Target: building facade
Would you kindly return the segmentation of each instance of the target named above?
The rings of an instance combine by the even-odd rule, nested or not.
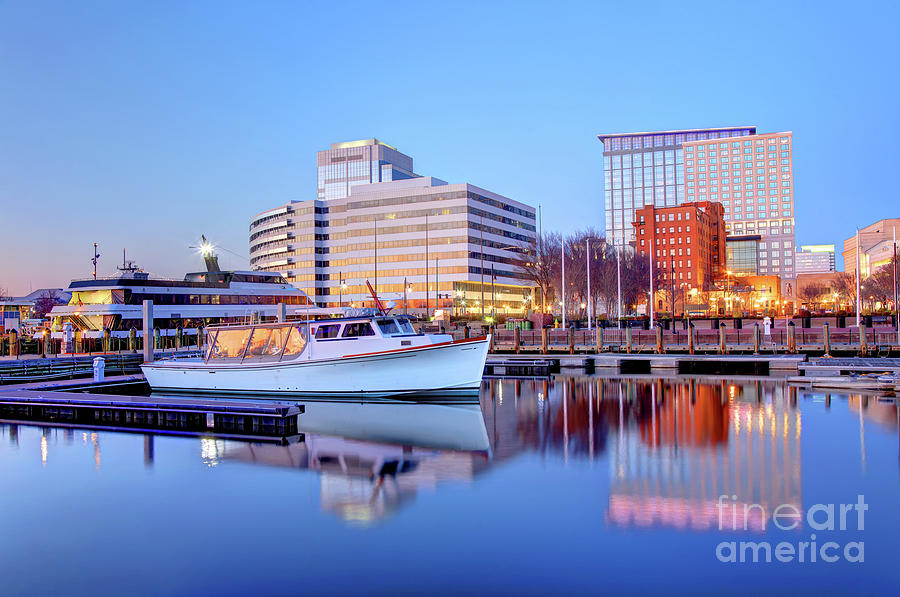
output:
[[[778,275],[783,281],[795,278],[794,209],[792,159],[792,132],[747,135],[739,140],[700,141],[686,142],[684,148],[686,197],[688,201],[717,201],[723,204],[727,231],[731,235],[760,235],[758,268],[760,275]]]
[[[759,247],[761,239],[760,235],[743,235],[726,237],[726,271],[728,275],[743,276],[759,276]]]
[[[351,186],[349,197],[324,200],[294,201],[256,215],[250,223],[250,265],[255,269],[281,272],[289,282],[306,292],[321,307],[373,306],[366,283],[370,282],[383,300],[396,302],[396,308],[433,312],[436,307],[459,314],[521,314],[535,299],[533,285],[516,265],[522,248],[534,242],[536,232],[534,208],[469,184],[450,184],[432,177],[418,177],[405,180]]]
[[[332,144],[331,149],[317,152],[317,199],[328,200],[349,197],[352,187],[358,185],[407,179],[417,177],[413,170],[413,159],[394,148],[376,139],[370,139]]]
[[[659,207],[649,206],[638,209],[635,214],[634,226],[636,239],[635,249],[640,256],[652,255],[655,267],[664,284],[674,282],[677,286],[707,290],[711,288],[714,280],[721,278],[724,273],[725,253],[725,227],[721,204],[707,201],[686,204],[675,207]]]
[[[835,246],[833,245],[807,245],[801,246],[800,250],[796,252],[795,256],[796,274],[813,274],[835,272]]]
[[[878,267],[890,263],[894,250],[893,244],[895,232],[900,236],[900,218],[893,218],[880,220],[868,226],[859,229],[860,263],[862,277],[867,279]],[[855,275],[857,263],[857,237],[855,234],[844,241],[842,254],[844,262],[844,271]]]
[[[711,200],[699,197],[689,198],[686,193],[685,180],[684,147],[686,143],[716,141],[754,135],[757,128],[749,126],[708,129],[698,129],[597,135],[603,146],[606,235],[609,242],[619,245],[635,242],[633,224],[635,210],[645,206],[664,207],[673,207],[689,201]]]

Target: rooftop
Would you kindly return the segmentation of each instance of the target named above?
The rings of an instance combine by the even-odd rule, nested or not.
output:
[[[756,126],[748,126],[722,127],[695,129],[684,129],[672,130],[652,131],[634,132],[603,134],[596,135],[601,142],[606,139],[661,134],[671,134],[694,133],[712,132],[740,130],[748,129],[752,130],[752,134],[756,134]]]
[[[334,143],[331,144],[331,150],[368,146],[381,145],[397,151],[396,148],[380,141],[374,138],[369,139],[344,142]]]

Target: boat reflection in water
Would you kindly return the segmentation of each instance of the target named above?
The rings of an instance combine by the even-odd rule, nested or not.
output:
[[[234,461],[315,471],[320,474],[320,495],[322,507],[351,522],[366,523],[378,520],[414,498],[421,489],[433,489],[444,481],[471,481],[475,474],[487,467],[490,446],[480,404],[432,404],[380,401],[354,402],[321,400],[300,402],[305,408],[298,425],[304,439],[284,445],[249,444],[242,442],[214,440],[215,461]]]

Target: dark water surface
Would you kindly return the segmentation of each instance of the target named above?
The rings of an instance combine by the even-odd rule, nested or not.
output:
[[[900,470],[897,405],[871,396],[800,392],[774,379],[634,379],[556,376],[552,381],[510,380],[485,382],[480,405],[461,406],[308,402],[300,421],[306,438],[283,446],[230,441],[0,423],[0,595],[344,594],[540,594],[589,593],[896,594],[900,581],[897,540],[900,529]],[[834,530],[827,525],[832,504]]]

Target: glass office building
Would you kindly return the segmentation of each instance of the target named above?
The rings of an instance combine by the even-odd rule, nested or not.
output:
[[[727,237],[725,245],[726,249],[726,266],[730,276],[755,276],[760,274],[759,261],[759,250],[761,237],[757,235]]]
[[[597,135],[604,146],[604,172],[605,226],[607,239],[618,244],[633,243],[635,239],[633,223],[635,209],[646,206],[669,207],[680,205],[688,200],[686,195],[683,145],[688,142],[715,140],[753,135],[757,132],[755,127],[744,126],[712,129],[700,129]]]
[[[317,152],[317,199],[328,200],[349,197],[352,186],[408,179],[418,177],[413,171],[413,159],[394,148],[376,139],[363,140],[331,144],[331,149]]]

